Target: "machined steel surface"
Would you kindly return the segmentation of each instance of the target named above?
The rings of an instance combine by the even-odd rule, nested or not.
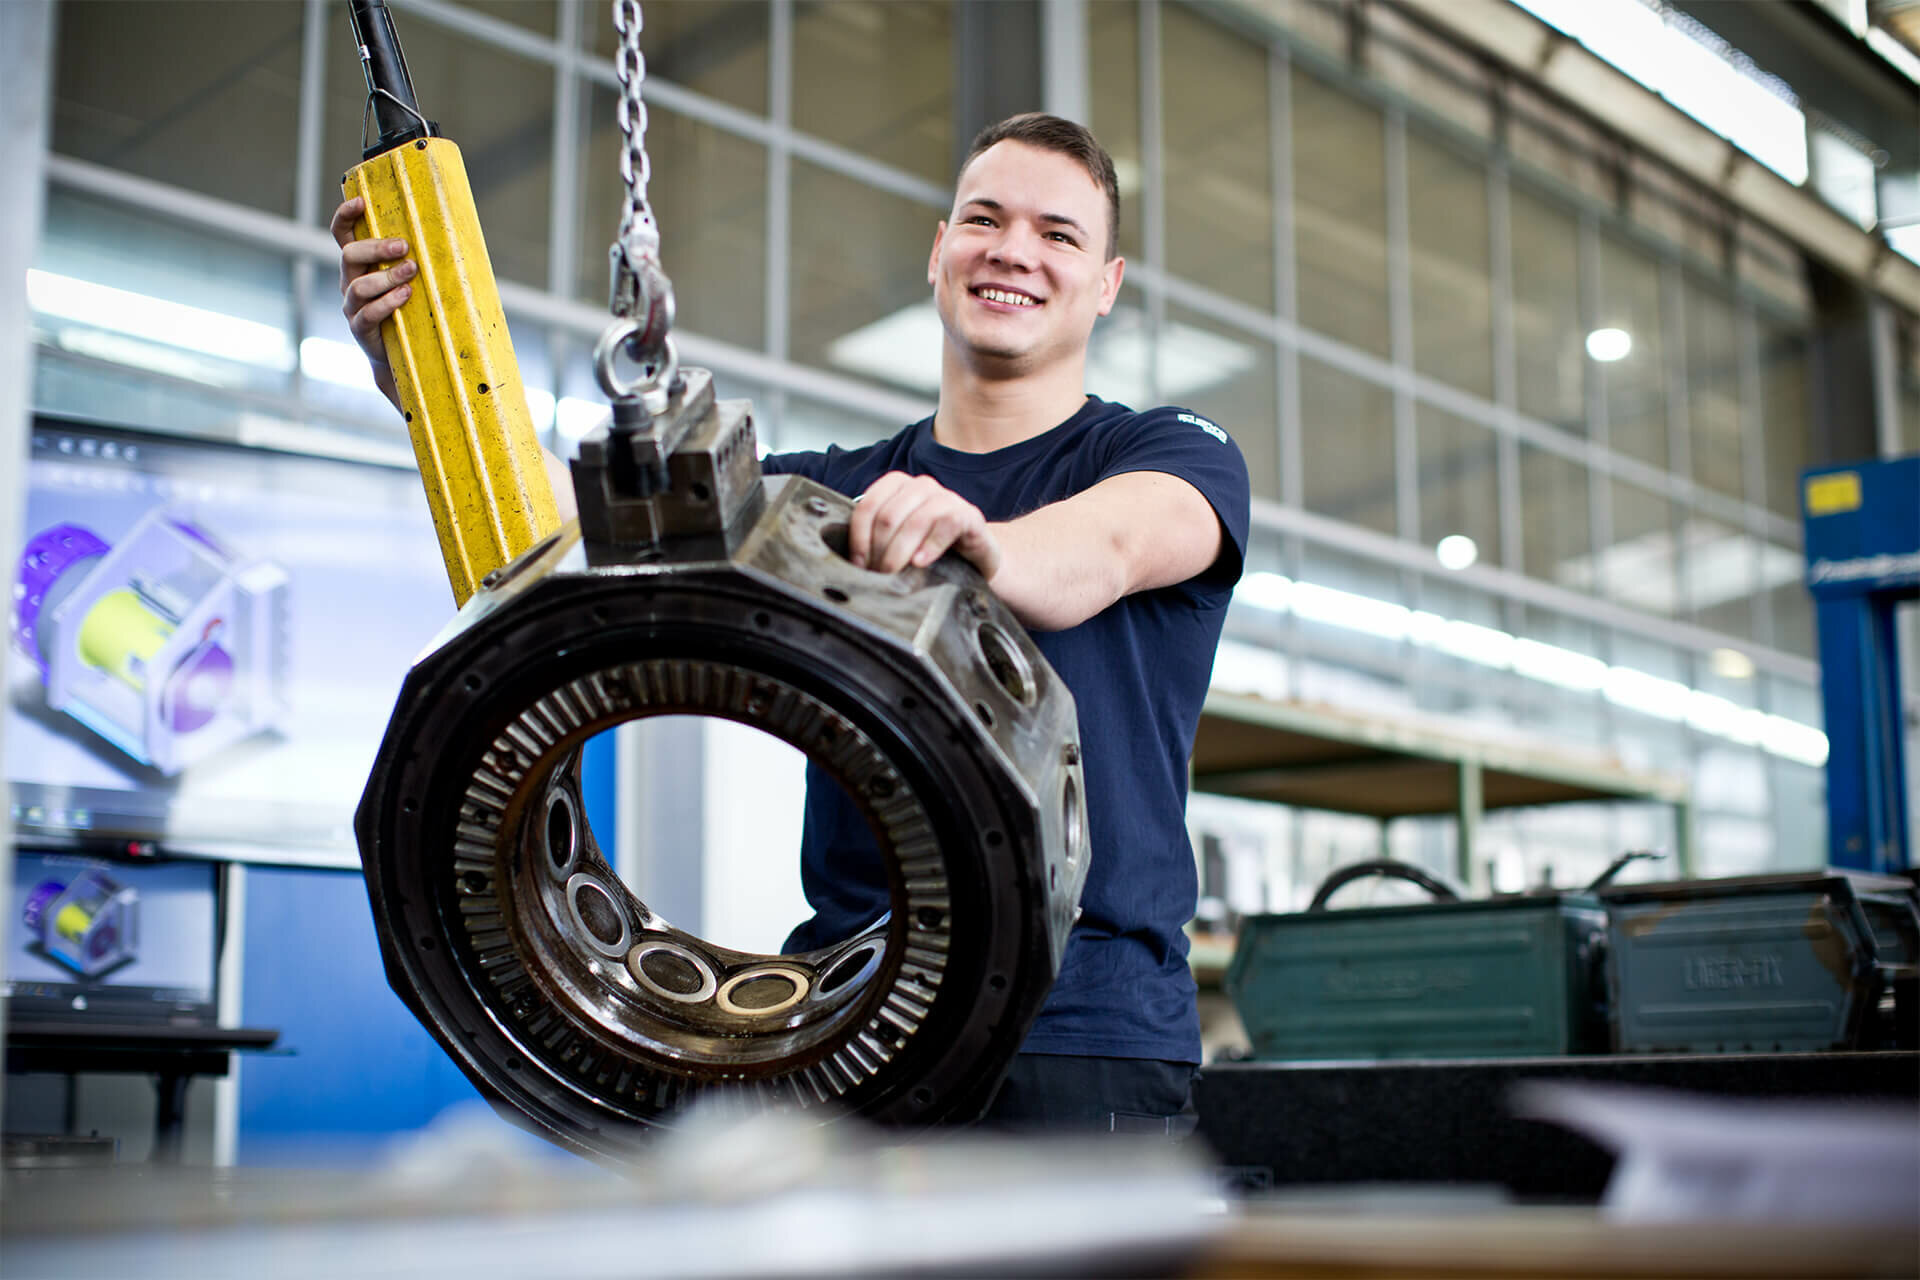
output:
[[[701,419],[683,432],[670,494],[613,461],[632,440],[598,440],[575,469],[584,515],[490,579],[407,677],[356,821],[374,914],[391,984],[502,1113],[571,1149],[612,1160],[631,1156],[645,1131],[695,1095],[727,1090],[748,1101],[916,1126],[968,1119],[982,1111],[1056,976],[1088,865],[1083,784],[1072,698],[1010,613],[958,557],[890,576],[855,568],[843,555],[851,502],[802,478],[759,478],[746,406],[711,400],[693,370],[673,403]],[[804,955],[753,955],[715,946],[663,919],[618,879],[585,821],[573,762],[587,738],[627,720],[666,713],[717,716],[748,724],[791,744],[832,775],[868,819],[885,863],[892,910],[856,935]],[[712,484],[696,499],[686,476],[733,476],[745,458],[751,484]],[[583,541],[581,523],[627,538]],[[596,512],[651,503],[646,518]],[[739,780],[739,803],[754,803],[752,779]]]

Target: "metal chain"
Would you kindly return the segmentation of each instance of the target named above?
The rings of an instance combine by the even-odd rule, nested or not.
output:
[[[620,171],[626,198],[617,236],[623,241],[650,240],[657,251],[658,229],[646,197],[650,178],[650,161],[644,144],[649,115],[642,94],[646,68],[639,40],[643,25],[640,0],[613,0],[613,24],[620,41],[614,60],[620,89],[617,119],[625,144],[620,157]]]
[[[640,397],[654,413],[663,407],[678,365],[670,332],[675,312],[672,286],[659,261],[659,228],[646,198],[651,166],[645,145],[647,110],[642,94],[646,63],[639,44],[643,22],[639,0],[613,0],[613,24],[620,41],[615,64],[621,90],[617,118],[625,143],[619,162],[624,194],[620,225],[609,255],[611,274],[609,306],[615,320],[595,348],[597,380],[611,398]],[[641,367],[638,380],[625,377],[615,367],[622,351]]]

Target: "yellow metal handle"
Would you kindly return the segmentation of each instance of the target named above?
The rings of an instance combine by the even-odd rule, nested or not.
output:
[[[382,333],[456,602],[463,605],[488,573],[508,563],[559,527],[560,520],[529,409],[459,148],[444,138],[426,138],[392,148],[346,173],[344,195],[366,200],[357,238],[403,238],[418,266],[413,295],[382,325]]]

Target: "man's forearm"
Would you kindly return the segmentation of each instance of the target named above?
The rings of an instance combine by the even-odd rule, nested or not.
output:
[[[1067,629],[1091,618],[1118,600],[1127,590],[1125,550],[1120,538],[1108,532],[1075,531],[1056,508],[1047,508],[1013,521],[990,526],[1002,549],[1001,565],[989,584],[1025,627],[1046,632]]]
[[[1210,503],[1189,482],[1167,474],[1143,471],[1117,475],[1077,495],[1005,523],[989,526],[1002,553],[990,585],[1027,627],[1039,630],[1063,630],[1088,620],[1130,593],[1170,586],[1191,579],[1214,563],[1222,545],[1221,525]]]

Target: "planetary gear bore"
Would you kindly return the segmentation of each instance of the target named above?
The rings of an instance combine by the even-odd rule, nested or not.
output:
[[[1088,865],[1083,785],[1073,699],[1012,616],[958,556],[889,576],[856,567],[844,555],[850,500],[801,478],[761,478],[746,402],[716,402],[704,370],[682,369],[664,415],[617,406],[614,427],[585,441],[574,475],[582,516],[489,579],[407,677],[359,811],[356,828],[390,982],[475,1084],[505,1115],[580,1153],[620,1161],[683,1103],[703,1093],[913,1126],[968,1120],[982,1112],[1057,974]],[[586,824],[574,764],[585,740],[626,720],[665,714],[726,717],[788,742],[838,783],[866,817],[885,864],[892,909],[855,935],[804,955],[756,955],[720,948],[664,920],[622,884]],[[752,779],[738,779],[741,801],[752,803]]]

